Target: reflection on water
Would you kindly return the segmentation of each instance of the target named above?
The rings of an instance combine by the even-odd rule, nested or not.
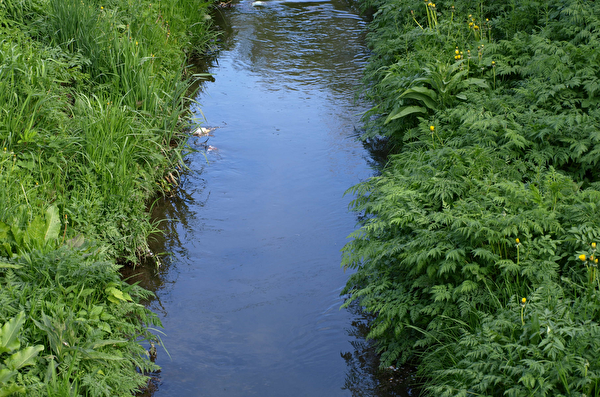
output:
[[[156,379],[153,396],[410,396],[396,380],[403,377],[378,371],[372,348],[358,331],[366,320],[359,312],[339,309],[343,302],[339,295],[348,277],[340,268],[340,251],[356,224],[356,217],[346,209],[353,197],[343,195],[348,188],[374,174],[371,156],[356,139],[365,105],[354,101],[354,93],[368,55],[363,40],[365,23],[344,1],[267,1],[257,4],[244,0],[224,12],[225,30],[232,34],[222,36],[222,49],[208,70],[215,80],[204,84],[192,111],[205,126],[218,127],[203,147],[204,139],[192,139],[188,143],[200,151],[187,156],[188,171],[184,177],[177,197],[157,201],[153,206],[153,217],[165,233],[151,242],[153,253],[169,252],[159,267],[149,265],[128,276],[156,293],[156,298],[147,305],[162,317],[168,354],[160,351],[157,362],[163,369]]]
[[[346,378],[343,389],[350,391],[353,397],[411,397],[418,396],[419,392],[412,385],[416,383],[414,376],[414,369],[410,367],[392,367],[381,369],[379,357],[376,353],[376,347],[374,342],[365,340],[369,330],[368,326],[373,317],[364,313],[354,301],[348,309],[354,316],[351,327],[348,331],[348,335],[353,338],[349,341],[353,349],[340,354],[347,364]]]

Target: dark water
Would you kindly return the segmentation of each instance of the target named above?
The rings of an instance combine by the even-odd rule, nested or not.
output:
[[[158,364],[162,366],[153,396],[387,396],[408,394],[396,385],[398,378],[393,371],[375,371],[378,362],[361,335],[367,321],[358,310],[339,310],[343,301],[339,294],[349,276],[340,269],[341,249],[356,226],[356,216],[346,210],[353,197],[344,195],[345,190],[372,175],[369,154],[356,139],[363,105],[355,103],[354,94],[367,58],[364,40],[365,21],[344,1],[266,1],[260,6],[244,0],[230,10],[223,11],[228,32],[217,60],[209,69],[215,80],[204,84],[193,112],[204,127],[218,127],[208,139],[209,151],[201,145],[207,138],[191,138],[190,145],[200,151],[188,157],[190,170],[184,177],[177,197],[158,203],[153,214],[159,219],[169,219],[161,224],[166,236],[154,242],[153,250],[173,252],[154,275],[146,275],[144,285],[155,291],[157,298],[148,305],[162,317],[165,334],[162,338],[171,357],[159,350]]]

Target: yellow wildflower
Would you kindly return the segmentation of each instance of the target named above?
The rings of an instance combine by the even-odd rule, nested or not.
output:
[[[580,255],[579,256],[578,258],[582,261],[585,261],[586,259],[586,255],[582,255],[584,254]]]

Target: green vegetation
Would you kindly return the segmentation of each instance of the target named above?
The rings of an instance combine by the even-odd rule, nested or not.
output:
[[[140,343],[154,339],[148,328],[159,323],[158,318],[138,303],[150,293],[121,281],[115,261],[135,263],[148,252],[147,238],[154,229],[145,206],[155,193],[171,189],[185,150],[183,130],[187,127],[187,94],[192,81],[186,67],[189,57],[202,53],[214,36],[210,29],[209,2],[202,0],[0,0],[0,243],[0,324],[0,397],[16,394],[62,396],[127,396],[146,385],[145,372],[157,369]]]
[[[344,249],[343,267],[355,269],[344,291],[367,311],[376,314],[369,336],[378,341],[383,365],[416,362],[425,383],[425,393],[434,396],[600,396],[600,288],[596,243],[600,243],[600,179],[596,171],[600,160],[600,4],[581,0],[563,0],[552,3],[533,0],[522,1],[466,0],[436,4],[415,0],[363,0],[362,7],[375,9],[369,39],[373,53],[367,73],[366,95],[376,105],[366,114],[367,132],[364,139],[385,136],[393,150],[381,174],[350,189],[358,195],[352,206],[365,219]]]

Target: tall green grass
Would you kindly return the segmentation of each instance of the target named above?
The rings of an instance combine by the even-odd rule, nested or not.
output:
[[[115,262],[135,264],[148,253],[147,238],[155,230],[146,209],[149,199],[171,187],[172,179],[164,177],[181,165],[185,151],[188,93],[191,82],[185,70],[189,57],[199,53],[214,34],[210,31],[209,2],[164,0],[158,2],[123,0],[4,0],[0,4],[0,156],[0,323],[19,330],[20,346],[44,346],[44,351],[21,367],[11,366],[13,355],[34,350],[0,347],[0,371],[11,370],[11,376],[0,381],[0,393],[26,390],[27,395],[127,396],[146,385],[145,371],[156,369],[139,343],[152,338],[148,327],[159,323],[155,316],[136,302],[148,294],[140,288],[121,283]],[[26,315],[23,325],[19,327],[22,312]]]

